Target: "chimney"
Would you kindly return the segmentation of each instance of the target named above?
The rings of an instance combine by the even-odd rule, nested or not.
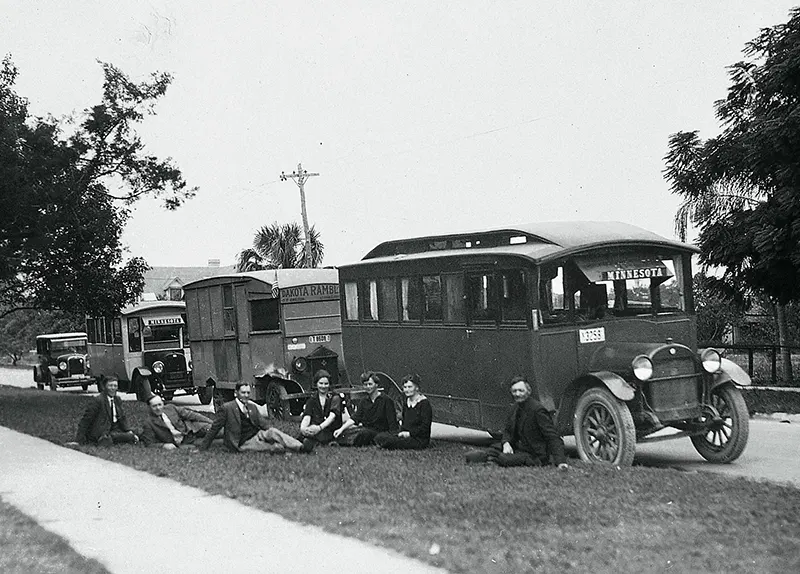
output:
[[[220,259],[208,259],[208,267],[212,267],[216,268],[220,267]]]

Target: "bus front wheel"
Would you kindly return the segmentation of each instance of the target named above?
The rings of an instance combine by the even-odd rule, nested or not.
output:
[[[266,404],[271,414],[275,418],[285,420],[291,416],[290,407],[289,403],[287,399],[288,393],[284,385],[272,380],[267,386],[266,393]]]
[[[710,399],[710,404],[705,407],[706,412],[703,417],[703,421],[706,425],[707,429],[703,434],[690,437],[695,448],[702,457],[712,463],[725,464],[732,462],[740,456],[744,450],[748,441],[749,429],[749,411],[740,391],[731,384],[725,384],[713,389]]]
[[[578,454],[583,461],[608,463],[619,466],[631,466],[635,454],[636,436],[633,419],[627,404],[613,395],[609,390],[603,387],[593,387],[583,393],[577,403],[573,421],[573,426]]]

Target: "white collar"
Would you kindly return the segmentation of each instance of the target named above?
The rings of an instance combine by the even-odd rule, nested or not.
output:
[[[235,398],[235,400],[239,408],[240,412],[245,413],[247,413],[247,409],[245,405],[237,398]]]

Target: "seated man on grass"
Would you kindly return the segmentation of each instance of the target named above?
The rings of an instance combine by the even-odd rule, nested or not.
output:
[[[164,403],[162,398],[157,395],[151,395],[147,401],[150,411],[149,415],[144,422],[141,439],[145,446],[160,446],[168,450],[172,450],[182,446],[194,447],[195,440],[204,437],[212,425],[212,420],[204,415],[187,408]]]
[[[256,451],[263,451],[273,454],[281,454],[288,450],[298,452],[302,450],[302,443],[289,435],[275,428],[270,428],[268,422],[261,414],[256,404],[250,401],[251,387],[246,383],[240,382],[236,384],[234,400],[225,403],[219,410],[213,423],[200,444],[200,449],[207,450],[219,431],[224,429],[223,436],[223,445],[232,452]]]
[[[466,462],[493,462],[503,467],[518,466],[541,466],[550,464],[551,460],[560,469],[568,469],[564,452],[564,445],[550,414],[543,405],[532,397],[532,387],[523,377],[515,377],[511,382],[511,393],[515,401],[515,405],[504,430],[501,443],[493,445],[488,451],[473,451],[466,454]]]
[[[343,425],[332,433],[334,437],[341,446],[365,446],[373,444],[375,436],[381,432],[397,433],[399,426],[393,400],[380,392],[378,377],[374,372],[368,372],[361,375],[362,384],[368,394],[355,403],[352,415]]]
[[[67,447],[79,444],[95,443],[101,446],[111,446],[118,443],[137,443],[140,438],[129,428],[121,399],[117,396],[118,384],[117,379],[108,379],[103,387],[102,392],[91,400],[78,424],[75,442],[67,443]]]

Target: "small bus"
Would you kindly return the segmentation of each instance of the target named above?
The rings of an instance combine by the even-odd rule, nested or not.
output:
[[[347,380],[342,351],[338,276],[336,269],[276,269],[221,275],[190,282],[183,286],[190,334],[190,345],[194,362],[193,375],[197,386],[213,390],[216,401],[233,400],[236,382],[245,381],[253,386],[253,400],[265,405],[273,415],[280,418],[299,414],[311,390],[314,372],[323,369],[330,373],[332,388],[346,386]]]
[[[343,340],[350,368],[381,371],[391,385],[407,372],[419,372],[436,421],[500,433],[510,412],[509,381],[516,375],[527,377],[540,401],[552,412],[561,435],[574,434],[580,459],[624,465],[632,464],[637,442],[682,436],[689,437],[699,453],[709,461],[727,463],[741,455],[748,438],[748,412],[738,386],[751,384],[747,373],[713,349],[698,349],[693,305],[691,259],[699,250],[628,224],[612,222],[535,223],[501,229],[388,241],[373,248],[361,261],[339,267]]]
[[[120,392],[136,393],[138,400],[146,400],[152,392],[162,395],[165,400],[171,400],[177,390],[192,394],[199,391],[201,403],[208,404],[211,398],[195,387],[191,373],[191,357],[186,334],[186,320],[185,303],[181,301],[145,301],[125,308],[115,317],[87,317],[88,348],[93,372],[100,382],[112,376],[118,379]]]
[[[33,377],[38,389],[42,390],[47,386],[54,391],[61,387],[69,387],[80,386],[85,392],[90,385],[96,383],[91,373],[91,367],[87,355],[87,334],[83,332],[44,334],[36,337],[37,363],[33,368]]]

